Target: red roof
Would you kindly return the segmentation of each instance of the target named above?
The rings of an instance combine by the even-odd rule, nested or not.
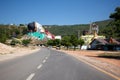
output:
[[[51,39],[55,39],[55,36],[47,30],[45,30],[45,34],[48,35],[49,35],[53,38]]]

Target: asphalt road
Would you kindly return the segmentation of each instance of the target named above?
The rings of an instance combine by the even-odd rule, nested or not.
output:
[[[69,55],[65,54],[62,52],[57,51],[45,48],[41,48],[41,50],[35,53],[21,57],[10,60],[5,61],[1,62],[0,63],[0,80],[117,80],[110,76],[99,71],[92,67],[87,64],[84,63]]]

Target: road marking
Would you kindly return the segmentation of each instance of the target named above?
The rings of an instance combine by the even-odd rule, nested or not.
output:
[[[43,60],[43,63],[47,62],[45,61],[47,60]]]
[[[25,80],[32,80],[32,79],[35,75],[35,73],[33,73]]]
[[[41,64],[36,68],[39,69],[42,67],[42,64]]]
[[[48,58],[49,57],[44,58],[47,60]]]
[[[78,59],[85,63],[89,65],[102,72],[118,80],[120,80],[120,78],[104,70],[94,65],[89,63],[89,62],[83,60],[77,57]]]

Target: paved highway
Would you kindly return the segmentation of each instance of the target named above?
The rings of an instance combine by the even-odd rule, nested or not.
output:
[[[69,55],[65,54],[62,52],[57,51],[45,48],[41,48],[41,50],[35,53],[21,57],[10,60],[0,62],[0,80],[117,80],[110,76],[99,71],[92,67],[87,64],[84,63]]]

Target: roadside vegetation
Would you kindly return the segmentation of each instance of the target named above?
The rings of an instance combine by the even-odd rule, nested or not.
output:
[[[61,47],[63,47],[67,49],[67,50],[71,47],[73,47],[74,50],[76,50],[76,48],[79,44],[81,47],[84,43],[84,40],[80,39],[79,39],[74,35],[70,35],[72,36],[64,36],[62,39],[62,40],[57,39],[53,40],[48,40],[47,45],[50,46],[54,46],[59,49],[61,49]]]
[[[120,52],[118,53],[116,53],[112,52],[114,53],[110,52],[112,53],[107,53],[99,54],[98,57],[105,58],[110,58],[113,59],[111,58],[116,59],[120,59]]]
[[[0,24],[0,41],[1,43],[5,43],[6,41],[6,40],[14,38],[16,38],[18,39],[23,38],[21,37],[27,33],[27,27],[25,27],[25,25],[20,24],[19,26],[13,25],[6,25]]]

